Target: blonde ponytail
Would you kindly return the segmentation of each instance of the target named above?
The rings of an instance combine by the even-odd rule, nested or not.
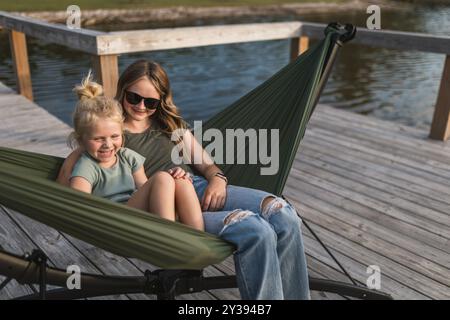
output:
[[[79,100],[76,105],[73,115],[73,125],[74,131],[68,136],[68,145],[72,148],[74,148],[80,144],[84,135],[90,132],[89,131],[99,118],[106,118],[120,123],[123,128],[124,119],[122,107],[115,99],[107,97],[103,95],[103,86],[93,81],[91,70],[88,74],[82,81],[81,84],[78,85],[72,90],[76,93]]]
[[[79,100],[86,99],[84,98],[91,99],[103,95],[103,87],[99,84],[93,81],[92,78],[92,74],[90,70],[88,74],[82,81],[81,84],[76,86],[73,90],[77,95]]]

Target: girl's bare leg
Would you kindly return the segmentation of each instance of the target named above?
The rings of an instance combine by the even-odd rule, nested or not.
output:
[[[181,222],[194,228],[200,230],[204,231],[204,226],[203,217],[200,204],[192,182],[186,179],[175,179],[175,208]]]
[[[172,176],[168,172],[159,171],[151,176],[147,182],[134,193],[127,203],[128,206],[146,211],[152,213],[157,214],[163,218],[174,221],[175,219],[175,182]]]

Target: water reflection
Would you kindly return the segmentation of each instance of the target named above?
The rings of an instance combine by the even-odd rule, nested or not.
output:
[[[349,44],[341,52],[320,102],[378,117],[427,128],[430,124],[444,62],[444,55],[392,50]],[[141,58],[153,59],[162,63],[171,77],[175,101],[187,119],[206,119],[221,110],[268,78],[288,62],[289,41],[283,40],[171,50],[121,55],[119,59],[119,72],[135,60]],[[75,98],[71,90],[91,66],[90,56],[64,47],[29,38],[28,45],[34,95],[37,103],[69,124]],[[450,35],[450,7],[418,8],[401,12],[382,12],[382,28],[445,35]],[[368,16],[364,11],[334,14],[311,14],[298,17],[256,18],[232,21],[233,23],[298,20],[320,22],[339,21],[352,23],[363,27]],[[9,43],[4,31],[0,36],[0,81],[15,89],[15,80],[12,67]],[[207,23],[221,24],[225,21],[190,21],[183,24],[198,25]],[[125,26],[96,26],[103,30],[123,30]],[[136,29],[156,27],[149,25],[128,25]],[[174,27],[173,23],[158,27]]]

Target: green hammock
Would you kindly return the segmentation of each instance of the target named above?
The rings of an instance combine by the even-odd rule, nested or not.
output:
[[[163,268],[174,269],[200,269],[206,266],[221,262],[235,250],[232,245],[208,233],[197,231],[179,223],[167,221],[156,216],[62,186],[54,182],[63,159],[46,155],[0,147],[0,203],[60,231],[121,256],[137,258]],[[225,128],[260,129],[279,129],[280,147],[279,169],[276,175],[260,176],[261,165],[226,165],[222,166],[231,183],[265,190],[279,195],[283,188],[300,142],[304,134],[307,123],[323,86],[324,72],[339,31],[328,26],[325,38],[254,90],[208,121],[203,128],[216,128],[224,132]]]

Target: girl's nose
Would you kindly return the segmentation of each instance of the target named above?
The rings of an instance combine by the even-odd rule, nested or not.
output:
[[[106,148],[110,148],[113,144],[112,141],[113,140],[108,138],[104,140],[102,147]]]
[[[142,100],[136,105],[140,108],[138,109],[145,109],[146,108],[144,103],[144,99],[140,99]]]

